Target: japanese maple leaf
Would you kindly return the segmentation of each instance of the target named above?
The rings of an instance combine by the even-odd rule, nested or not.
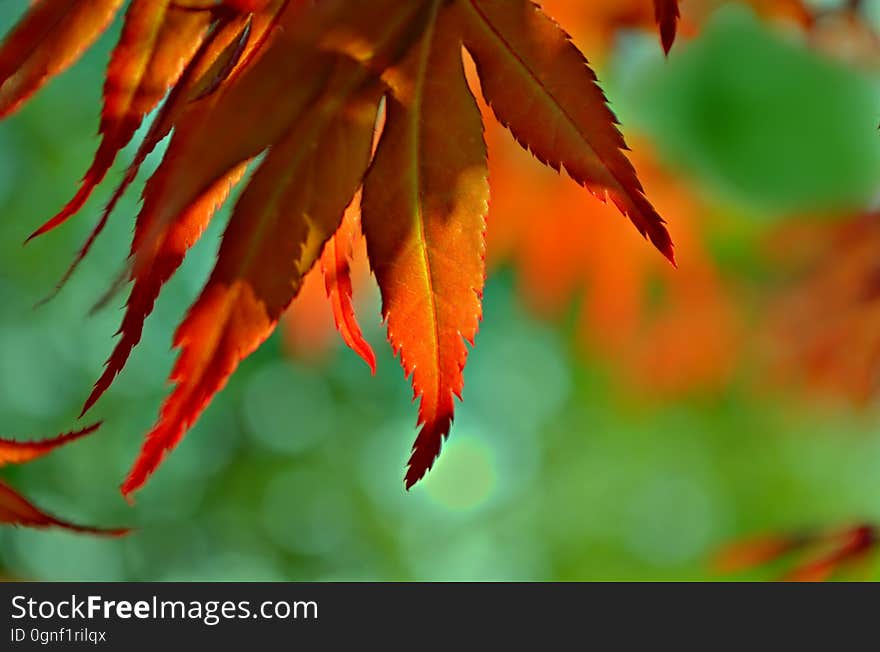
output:
[[[122,528],[108,529],[79,525],[52,515],[36,506],[3,481],[0,481],[0,524],[40,528],[55,527],[81,533],[115,536],[127,534],[129,530]],[[101,424],[95,424],[83,429],[48,439],[32,441],[22,441],[0,438],[0,467],[10,464],[23,464],[48,454],[60,447],[71,443],[96,431]]]
[[[724,383],[742,355],[742,316],[735,292],[707,251],[703,232],[709,207],[699,200],[686,181],[655,156],[643,133],[634,141],[631,133],[632,159],[655,207],[670,220],[682,265],[681,274],[669,269],[613,219],[614,207],[591,201],[573,182],[548,170],[536,170],[530,156],[510,140],[505,128],[493,120],[492,109],[480,101],[490,155],[489,166],[492,189],[487,236],[488,270],[511,264],[517,275],[520,290],[532,309],[545,317],[557,317],[574,304],[578,306],[578,344],[593,354],[613,360],[615,373],[651,390],[652,395],[684,392]],[[334,321],[344,329],[354,321],[334,298],[346,295],[332,290],[338,278],[351,285],[356,296],[372,290],[362,237],[350,264],[354,273],[324,279],[324,265],[312,269],[284,323],[286,350],[299,359],[318,360],[335,345]],[[570,29],[578,44],[589,49],[593,61],[604,59],[621,29],[650,29],[656,20],[674,18],[674,13],[656,14],[662,4],[633,0],[544,0],[541,5]],[[797,0],[779,2],[752,0],[744,3],[769,22],[793,22],[808,29],[811,43],[821,36],[819,29],[838,12],[825,12],[816,16]],[[681,4],[683,34],[691,37],[722,3],[711,0],[690,0]],[[360,338],[357,347],[369,363],[371,351]],[[471,65],[467,67],[472,87],[479,83]]]
[[[89,411],[124,366],[162,289],[252,160],[262,157],[235,206],[211,276],[173,338],[181,354],[171,374],[174,387],[121,489],[126,496],[140,488],[224,385],[239,363],[267,338],[298,293],[309,270],[320,262],[343,337],[372,363],[354,318],[347,258],[355,224],[343,214],[361,190],[359,217],[371,268],[379,285],[388,338],[419,400],[419,430],[405,476],[409,488],[431,468],[450,429],[463,387],[463,370],[480,321],[485,268],[485,220],[489,198],[488,167],[482,116],[464,71],[463,50],[476,62],[480,92],[494,115],[533,156],[617,207],[666,258],[674,259],[670,236],[625,154],[626,146],[590,65],[561,28],[529,0],[266,0],[217,3],[133,2],[109,68],[99,152],[76,198],[39,232],[55,227],[75,212],[143,118],[167,91],[167,97],[121,184],[74,264],[83,258],[147,154],[167,134],[172,133],[163,161],[145,186],[125,277],[132,284],[117,345],[82,412]],[[39,0],[0,49],[0,62],[9,61],[0,88],[17,107],[31,91],[33,84],[7,86],[19,71],[47,60],[67,63],[81,50],[74,35],[92,39],[120,3]]]

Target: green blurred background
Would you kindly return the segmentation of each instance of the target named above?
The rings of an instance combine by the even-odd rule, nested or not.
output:
[[[573,318],[550,323],[532,316],[516,295],[516,269],[503,269],[488,280],[483,326],[466,371],[466,390],[451,437],[433,473],[409,494],[402,489],[402,471],[415,430],[411,391],[383,340],[375,297],[360,319],[380,358],[375,379],[351,351],[340,348],[323,364],[299,362],[285,355],[277,334],[245,364],[130,508],[116,490],[159,408],[172,360],[170,335],[209,271],[223,220],[218,218],[164,293],[126,370],[94,412],[107,422],[98,434],[35,463],[3,470],[3,478],[47,510],[81,522],[136,526],[137,532],[121,540],[10,528],[0,528],[0,568],[7,577],[61,580],[718,580],[707,561],[720,544],[749,534],[880,518],[880,413],[824,404],[796,395],[759,392],[746,369],[720,390],[691,392],[672,401],[616,381],[609,364],[586,356],[574,345]],[[663,61],[654,34],[624,34],[601,76],[626,128],[635,128],[655,140],[665,161],[687,172],[702,194],[736,218],[738,236],[716,247],[729,275],[756,276],[747,249],[778,218],[797,210],[858,208],[870,202],[880,180],[879,76],[819,57],[737,8],[718,12],[702,34]],[[137,196],[132,191],[82,270],[55,301],[35,311],[32,306],[61,275],[107,195],[105,188],[71,224],[23,249],[25,236],[69,198],[93,151],[103,69],[118,25],[75,68],[49,86],[23,112],[0,125],[0,416],[6,436],[42,436],[69,429],[111,346],[120,311],[86,312],[120,267],[127,251]],[[26,2],[0,5],[0,31],[6,31]],[[762,569],[736,578],[768,577]]]

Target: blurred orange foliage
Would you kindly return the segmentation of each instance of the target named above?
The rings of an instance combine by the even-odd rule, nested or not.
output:
[[[558,317],[575,298],[580,302],[578,333],[580,342],[588,352],[606,357],[630,379],[663,390],[676,392],[725,380],[735,360],[739,330],[737,308],[704,245],[700,225],[706,211],[685,187],[688,183],[662,167],[645,141],[634,141],[632,159],[653,202],[669,224],[675,237],[679,269],[674,269],[627,232],[627,225],[615,212],[614,207],[597,201],[568,179],[551,171],[528,169],[525,156],[501,129],[491,128],[487,135],[490,151],[490,175],[496,188],[489,215],[489,255],[492,268],[507,262],[514,264],[525,300],[539,315]]]
[[[782,560],[788,560],[790,569],[779,579],[792,582],[820,582],[830,580],[843,573],[864,574],[879,542],[877,527],[871,523],[861,523],[840,528],[788,534],[775,534],[737,541],[727,545],[716,555],[715,565],[720,573],[733,573],[759,567]]]
[[[799,220],[776,234],[771,243],[771,257],[790,266],[792,280],[772,299],[774,304],[769,312],[769,339],[767,349],[771,366],[780,379],[797,382],[809,389],[863,403],[874,397],[880,384],[880,271],[880,215],[873,213],[840,222],[806,222]]]

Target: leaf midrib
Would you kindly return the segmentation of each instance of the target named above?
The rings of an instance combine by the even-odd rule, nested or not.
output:
[[[439,0],[434,0],[432,7],[430,20],[423,36],[425,44],[420,54],[419,65],[416,81],[410,125],[412,145],[411,150],[412,159],[411,164],[414,183],[413,214],[422,257],[423,274],[427,286],[431,315],[431,326],[436,368],[435,378],[436,396],[440,397],[441,387],[441,346],[439,330],[439,318],[432,269],[424,223],[422,178],[421,171],[421,118],[424,88],[427,75],[428,64],[432,50]]]

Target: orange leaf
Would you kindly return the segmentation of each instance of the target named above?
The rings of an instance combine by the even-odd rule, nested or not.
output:
[[[175,131],[162,164],[147,184],[144,193],[144,205],[138,217],[132,250],[134,279],[147,275],[176,225],[199,204],[206,202],[211,191],[248,161],[274,142],[315,97],[331,63],[326,57],[317,62],[311,57],[295,57],[301,48],[297,38],[300,34],[285,28],[290,21],[283,13],[279,20],[282,27],[267,43],[267,50],[254,66],[246,68],[225,87],[199,101],[176,117]],[[298,14],[290,4],[285,13]]]
[[[584,57],[562,29],[529,0],[463,0],[458,3],[464,17],[466,47],[475,59],[484,96],[500,122],[510,129],[517,141],[537,158],[557,170],[564,168],[572,178],[603,200],[608,196],[633,223],[669,260],[674,262],[672,242],[662,219],[647,199],[634,169],[624,154],[626,146],[593,72]]]
[[[11,487],[0,480],[0,524],[34,527],[47,527],[52,526],[79,532],[112,536],[121,536],[128,533],[129,529],[106,529],[82,526],[62,520],[43,511],[31,503]],[[70,443],[96,431],[101,424],[97,423],[83,429],[47,439],[35,441],[17,441],[0,438],[0,466],[11,464],[22,464],[43,456],[66,444]]]
[[[252,16],[237,16],[227,20],[222,20],[214,26],[170,93],[140,146],[122,181],[118,186],[93,229],[51,294],[40,302],[51,300],[64,286],[87,255],[107,224],[112,213],[129,186],[133,183],[142,164],[162,139],[168,135],[180,117],[199,99],[206,97],[211,86],[215,85],[225,70],[227,78],[246,58],[263,44],[274,22],[275,13],[269,13]]]
[[[188,201],[175,216],[177,220],[164,224],[164,231],[156,231],[148,245],[143,245],[155,217],[165,207],[163,201],[166,194],[174,191],[183,179],[172,178],[176,171],[173,151],[171,147],[163,162],[144,190],[144,205],[136,223],[135,236],[132,246],[132,256],[139,256],[144,263],[130,272],[134,284],[128,299],[120,331],[121,337],[108,360],[104,371],[84,405],[82,414],[86,413],[107,389],[125,365],[132,350],[140,340],[146,318],[151,313],[163,285],[177,270],[189,249],[199,238],[217,209],[226,199],[231,189],[242,177],[246,168],[247,160],[240,162],[209,185],[199,188],[199,194]],[[209,112],[223,96],[216,94],[204,98],[186,112],[175,103],[166,114],[160,115],[153,127],[159,130],[170,129],[172,125],[170,114],[176,112],[178,119],[182,120],[194,113],[197,118]],[[132,182],[137,169],[155,143],[149,135],[135,161],[135,166],[113,198],[101,221],[75,263],[83,257],[107,220],[110,211],[128,183]],[[235,46],[235,37],[251,23],[245,22],[230,23],[230,30],[225,29],[218,44],[226,46],[216,53],[218,57]],[[263,21],[262,30],[268,29],[271,21],[268,17]],[[245,134],[249,131],[232,128],[239,134]],[[167,123],[162,118],[168,114]]]
[[[19,108],[51,78],[71,66],[108,26],[123,0],[38,0],[24,16],[0,46],[0,118],[6,117]]]
[[[480,300],[484,281],[484,236],[488,197],[487,164],[480,112],[466,82],[461,59],[461,36],[450,9],[437,0],[431,3],[436,18],[419,43],[401,64],[388,71],[387,119],[372,166],[363,186],[362,219],[370,262],[380,286],[389,340],[407,375],[412,377],[415,398],[420,398],[419,423],[422,427],[414,445],[405,482],[408,489],[431,468],[453,419],[454,397],[461,395],[468,342],[473,342],[481,314]]]
[[[336,58],[344,54],[369,67],[383,67],[406,51],[420,13],[420,3],[401,3],[394,0],[371,1],[327,0],[317,5],[301,2],[290,3],[279,15],[279,28],[258,58],[219,93],[181,117],[160,170],[148,184],[133,248],[136,275],[151,265],[155,249],[169,227],[209,187],[238,165],[257,155],[274,143],[316,98],[327,79]]]
[[[680,17],[679,4],[678,0],[654,0],[656,21],[660,29],[661,41],[665,52],[668,54],[675,40],[678,22]]]
[[[180,117],[163,163],[144,188],[144,206],[138,216],[132,250],[134,284],[121,329],[122,337],[86,404],[83,413],[93,405],[123,367],[131,350],[140,339],[144,322],[164,284],[180,265],[187,251],[203,231],[218,204],[225,200],[230,185],[239,179],[248,160],[276,142],[318,97],[342,54],[355,58],[370,68],[384,66],[404,53],[424,12],[421,3],[328,0],[316,6],[290,2],[280,12],[276,29],[262,52],[222,89],[201,101]],[[349,83],[363,83],[368,71],[359,67]],[[357,50],[339,50],[357,43]],[[360,47],[364,42],[373,46],[366,50]]]
[[[240,73],[268,41],[279,18],[281,8],[287,4],[284,0],[275,0],[265,11],[249,15],[235,15],[229,18],[219,20],[212,28],[191,60],[159,112],[135,158],[135,164],[141,163],[160,141],[167,136],[185,113],[206,106],[197,102],[210,95],[232,76]]]
[[[119,332],[122,336],[107,361],[105,369],[83,406],[80,416],[84,415],[108,388],[125,365],[132,350],[140,340],[146,318],[152,311],[161,288],[180,266],[189,248],[201,235],[219,205],[224,202],[231,189],[241,178],[246,170],[242,163],[210,188],[169,227],[160,246],[156,247],[152,255],[150,266],[133,274],[134,284],[128,299],[125,312]]]
[[[11,464],[22,464],[46,455],[57,448],[94,432],[101,426],[100,422],[83,429],[47,439],[35,441],[18,441],[0,438],[0,466]]]
[[[349,266],[353,221],[340,225],[347,204],[363,181],[363,224],[371,266],[379,282],[389,339],[419,400],[419,430],[405,479],[408,489],[431,468],[452,423],[456,398],[463,391],[463,369],[481,317],[488,190],[486,151],[480,113],[463,72],[462,47],[474,57],[485,97],[500,121],[528,151],[622,211],[672,261],[672,245],[662,219],[646,198],[595,75],[565,33],[529,0],[198,0],[182,5],[176,0],[132,0],[121,43],[111,63],[102,122],[103,143],[78,195],[46,229],[66,218],[89,194],[148,111],[169,94],[115,194],[62,282],[88,251],[149,152],[167,135],[173,132],[163,161],[146,185],[136,223],[129,264],[113,288],[133,282],[117,344],[82,411],[88,411],[123,368],[160,293],[252,159],[267,156],[243,194],[224,237],[215,271],[174,338],[181,353],[172,375],[175,386],[122,489],[126,496],[140,487],[197,418],[239,363],[271,333],[281,312],[299,292],[305,273],[321,258],[326,287],[342,337],[373,366],[375,359],[355,320]],[[362,159],[352,156],[350,140],[371,135],[380,94],[386,94],[388,118],[371,166],[369,144]],[[178,11],[193,33],[165,27]],[[650,24],[651,5],[645,0],[643,24]],[[585,234],[586,251],[596,247],[595,236]]]
[[[376,362],[375,354],[369,344],[364,338],[356,319],[352,298],[352,287],[350,262],[353,241],[359,234],[360,217],[356,198],[346,212],[340,227],[334,236],[328,240],[321,258],[321,266],[324,277],[327,295],[330,301],[336,326],[345,343],[365,361],[375,376]]]
[[[125,496],[138,489],[160,463],[166,451],[175,446],[242,359],[251,353],[270,335],[284,310],[296,295],[303,278],[317,260],[325,243],[339,226],[344,211],[354,195],[368,165],[379,96],[374,89],[347,101],[362,82],[359,72],[353,77],[345,73],[354,67],[348,62],[341,62],[341,87],[331,91],[270,151],[239,200],[224,237],[216,266],[203,292],[176,333],[174,343],[182,351],[170,378],[177,384],[162,408],[160,419],[146,439],[141,454],[121,487]]]
[[[57,527],[68,530],[83,533],[116,537],[127,535],[131,531],[126,528],[119,528],[107,529],[78,525],[58,518],[42,510],[30,502],[4,482],[0,481],[0,523],[10,525],[40,528],[47,527]]]
[[[120,40],[111,57],[104,89],[104,108],[100,125],[101,143],[76,195],[60,212],[34,232],[27,240],[52,230],[78,212],[111,167],[119,151],[131,140],[145,116],[157,106],[169,88],[175,84],[189,59],[196,51],[209,25],[210,13],[181,10],[175,7],[172,0],[134,0],[128,9]]]

